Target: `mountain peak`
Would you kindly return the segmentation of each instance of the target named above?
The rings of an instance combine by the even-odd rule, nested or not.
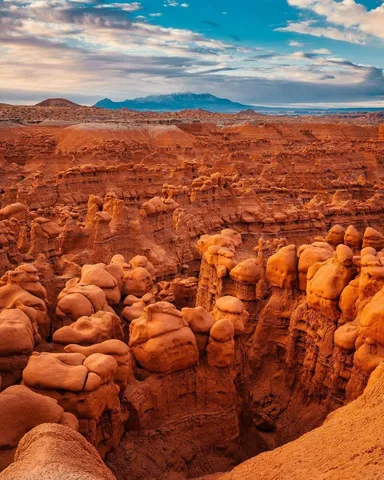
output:
[[[201,109],[221,113],[236,113],[248,109],[254,108],[248,105],[244,105],[230,100],[217,97],[209,93],[204,93],[198,94],[190,92],[176,92],[176,93],[161,95],[152,95],[119,102],[114,102],[109,99],[101,100],[94,105],[97,107],[112,109],[119,109],[124,108],[141,111],[170,111],[193,110]]]
[[[34,106],[43,107],[80,107],[81,105],[75,103],[67,99],[61,98],[48,98],[50,99],[46,99],[39,103]]]

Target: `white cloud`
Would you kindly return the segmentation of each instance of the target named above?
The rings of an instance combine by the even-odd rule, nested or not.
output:
[[[174,0],[164,0],[164,7],[177,7],[188,8],[189,6],[189,4],[187,3],[181,3],[181,5],[178,1]]]
[[[365,45],[367,42],[366,36],[358,32],[350,30],[341,30],[337,28],[326,26],[327,27],[319,26],[313,21],[303,21],[298,23],[293,22],[288,24],[288,26],[275,29],[276,31],[287,32],[291,32],[310,35],[317,37],[323,37],[335,40]]]
[[[289,44],[289,46],[294,47],[303,47],[304,45],[303,43],[295,41],[290,41]]]
[[[162,15],[162,13],[150,13],[149,16],[152,17],[161,17]]]
[[[132,3],[116,3],[104,4],[96,5],[95,8],[114,8],[122,10],[122,11],[131,12],[137,11],[143,9],[142,5],[138,2],[134,2]]]
[[[248,99],[270,95],[274,102],[278,97],[299,98],[301,93],[308,99],[312,91],[322,91],[322,98],[328,98],[331,91],[338,92],[350,86],[368,93],[369,98],[383,94],[384,84],[381,71],[369,66],[356,65],[341,58],[331,56],[329,50],[298,51],[288,55],[255,47],[247,47],[214,39],[187,29],[165,27],[140,21],[141,17],[132,18],[131,12],[139,11],[141,4],[137,2],[92,5],[69,0],[0,0],[0,87],[3,91],[13,89],[22,93],[32,88],[55,95],[87,93],[97,98],[114,95],[116,99],[152,93],[167,93],[184,90],[197,90],[232,96],[231,92]],[[316,24],[300,22],[312,31]],[[292,41],[290,45],[302,50],[302,44]],[[161,16],[153,12],[150,17]]]
[[[225,11],[224,12],[223,10],[222,15],[226,15],[229,13]]]
[[[308,10],[319,16],[324,18],[327,25],[324,27],[314,27],[315,33],[312,33],[302,25],[307,22],[294,23],[287,26],[284,31],[293,31],[318,36],[325,36],[337,40],[341,40],[363,44],[367,42],[367,37],[371,36],[384,39],[384,1],[376,8],[369,10],[363,5],[353,0],[344,0],[340,1],[332,0],[287,0],[289,5],[302,9]],[[322,33],[318,29],[322,28]]]
[[[323,48],[320,49],[315,49],[314,51],[313,49],[311,53],[323,55],[329,55],[333,53],[327,49]]]

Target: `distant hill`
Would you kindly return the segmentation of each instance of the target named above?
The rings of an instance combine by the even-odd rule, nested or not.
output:
[[[40,107],[79,107],[82,105],[77,104],[66,99],[60,98],[51,98],[43,101],[35,105],[35,106]]]
[[[178,93],[167,95],[155,95],[128,100],[120,102],[115,102],[107,98],[99,101],[93,106],[97,107],[115,110],[124,108],[133,110],[144,111],[153,111],[158,112],[171,111],[192,110],[201,109],[221,113],[236,113],[253,107],[248,105],[244,105],[227,99],[222,99],[210,94],[196,94],[187,92],[185,93]]]

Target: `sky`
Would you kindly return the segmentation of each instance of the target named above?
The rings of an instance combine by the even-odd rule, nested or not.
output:
[[[182,92],[207,93],[251,105],[384,106],[384,0],[185,0],[142,0],[133,2],[112,0],[0,0],[0,103],[32,104],[49,97],[63,97],[89,106],[106,97],[119,101],[142,96]]]

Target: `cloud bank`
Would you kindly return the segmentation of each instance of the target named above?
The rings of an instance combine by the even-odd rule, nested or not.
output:
[[[209,92],[246,103],[257,104],[274,104],[330,102],[379,102],[384,100],[384,78],[382,69],[348,61],[323,48],[306,50],[303,42],[291,40],[288,53],[258,47],[241,45],[239,37],[232,36],[231,41],[219,40],[188,29],[164,27],[151,21],[160,22],[163,18],[160,12],[146,10],[140,2],[123,2],[59,0],[3,0],[0,4],[0,102],[10,101],[31,103],[49,96],[65,96],[82,103],[90,104],[106,96],[119,100],[150,94],[189,90],[198,93]],[[287,0],[292,8],[320,15],[324,22],[320,25],[315,19],[292,22],[277,29],[281,31],[321,36],[357,43],[368,43],[371,37],[384,38],[384,30],[379,28],[379,21],[383,21],[384,4],[371,12],[351,0],[340,2],[329,0]],[[165,0],[164,5],[168,8],[191,9],[189,4],[171,0]],[[202,20],[216,31],[221,27],[212,21]]]

